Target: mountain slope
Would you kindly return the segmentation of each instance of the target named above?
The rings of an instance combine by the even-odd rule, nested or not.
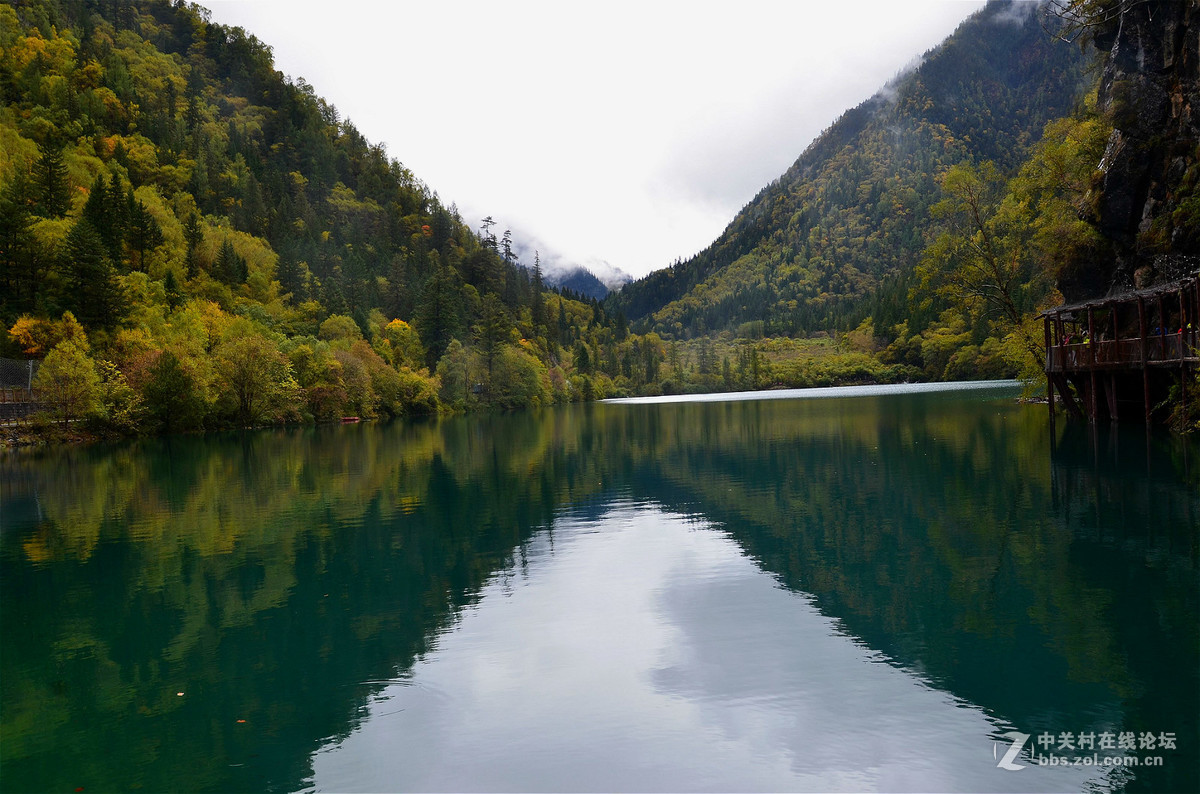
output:
[[[372,144],[305,82],[276,71],[269,46],[242,29],[214,24],[200,5],[162,0],[25,0],[0,4],[0,327],[0,357],[46,358],[40,394],[56,383],[82,387],[82,399],[48,406],[57,419],[87,419],[125,433],[409,413],[448,405],[514,407],[608,393],[609,379],[592,391],[567,387],[575,372],[570,352],[577,344],[612,349],[638,342],[593,303],[554,295],[519,260],[520,243],[486,228],[477,233],[380,145]],[[628,382],[634,387],[646,380],[643,368]]]
[[[700,335],[761,320],[766,333],[798,333],[851,324],[868,312],[869,299],[877,305],[906,291],[905,281],[920,255],[928,207],[938,200],[937,176],[948,167],[961,161],[990,159],[1009,170],[1021,162],[1047,122],[1069,113],[1082,95],[1092,57],[1067,44],[1053,40],[1030,5],[997,0],[965,22],[944,44],[927,54],[922,64],[843,116],[812,144],[789,170],[752,200],[714,243],[695,257],[634,282],[608,298],[609,310],[622,311],[632,320],[677,337]]]

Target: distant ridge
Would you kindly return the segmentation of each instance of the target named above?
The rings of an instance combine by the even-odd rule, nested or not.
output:
[[[720,237],[698,255],[635,281],[608,298],[608,309],[624,312],[637,326],[681,337],[699,336],[759,321],[767,334],[792,334],[851,327],[868,314],[907,293],[907,279],[922,252],[929,207],[938,200],[937,176],[956,163],[989,159],[1005,169],[1015,168],[1039,139],[1045,123],[1071,113],[1089,85],[1088,68],[1095,57],[1048,35],[1036,4],[994,0],[963,23],[946,41],[926,54],[917,67],[895,79],[874,96],[847,112],[819,136],[781,177],[767,186],[734,218]]]
[[[630,282],[632,277],[616,269],[607,283],[583,266],[574,266],[564,270],[548,271],[544,276],[545,283],[551,286],[564,288],[576,294],[599,300],[604,299],[612,290]]]

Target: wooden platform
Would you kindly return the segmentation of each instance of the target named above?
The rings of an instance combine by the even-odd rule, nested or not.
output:
[[[1053,419],[1056,399],[1073,415],[1096,421],[1105,414],[1112,422],[1134,413],[1134,405],[1149,425],[1155,406],[1164,400],[1172,384],[1179,383],[1186,400],[1187,374],[1200,368],[1200,271],[1181,280],[1151,288],[1043,311],[1046,351],[1045,366],[1051,415]]]

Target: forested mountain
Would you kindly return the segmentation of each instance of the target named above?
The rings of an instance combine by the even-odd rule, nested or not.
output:
[[[761,321],[757,333],[802,335],[829,329],[849,330],[867,315],[874,315],[877,327],[888,327],[908,317],[910,278],[926,244],[931,206],[942,198],[939,179],[951,165],[967,162],[993,161],[1001,173],[1012,174],[1027,157],[1048,122],[1077,110],[1093,78],[1094,55],[1052,37],[1045,28],[1051,21],[1033,4],[996,0],[972,17],[913,69],[843,116],[814,141],[785,174],[761,191],[734,219],[722,235],[702,253],[630,284],[608,299],[610,309],[623,311],[634,323],[677,337],[707,334]]]
[[[559,295],[545,288],[536,262],[520,264],[515,241],[488,219],[475,231],[381,146],[371,143],[302,80],[286,78],[274,68],[270,47],[242,29],[213,24],[199,5],[163,0],[24,0],[0,5],[0,317],[0,356],[44,358],[41,391],[63,419],[86,417],[129,428],[212,426],[430,411],[446,405],[527,406],[638,386],[647,368],[620,365],[640,343],[592,300]],[[584,368],[572,362],[578,344],[596,352]]]
[[[610,290],[601,280],[588,270],[582,267],[575,267],[560,272],[546,275],[546,283],[555,286],[568,290],[573,293],[591,298],[602,299],[606,297]]]

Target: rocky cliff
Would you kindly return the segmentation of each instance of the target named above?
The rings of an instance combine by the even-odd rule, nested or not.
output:
[[[1200,262],[1200,84],[1200,0],[1120,0],[1115,4],[1105,4],[1105,20],[1093,20],[1092,41],[1106,54],[1098,97],[1100,110],[1108,116],[1114,126],[1101,167],[1102,181],[1096,207],[1096,223],[1113,248],[1111,259],[1100,267],[1083,265],[1069,270],[1060,286],[1069,301],[1166,281],[1194,270]]]

